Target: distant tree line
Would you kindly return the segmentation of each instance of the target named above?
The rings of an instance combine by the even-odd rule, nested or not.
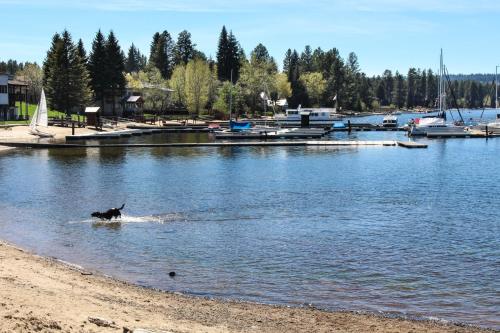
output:
[[[405,74],[386,70],[380,75],[369,77],[361,71],[356,53],[351,52],[345,60],[336,48],[325,50],[306,46],[302,52],[290,49],[285,52],[282,71],[278,71],[278,64],[261,42],[247,56],[234,34],[223,26],[219,36],[215,59],[209,58],[195,46],[188,31],[181,31],[176,39],[166,30],[153,34],[148,56],[144,55],[133,43],[127,53],[123,52],[112,30],[105,37],[100,30],[96,33],[88,56],[81,39],[75,44],[69,32],[65,31],[54,35],[42,68],[36,64],[22,63],[12,60],[0,63],[0,71],[21,74],[34,86],[34,95],[44,85],[51,108],[71,113],[92,102],[103,106],[105,101],[114,102],[123,95],[126,85],[144,92],[147,109],[162,113],[171,102],[194,113],[209,112],[261,113],[280,99],[287,99],[289,107],[307,106],[337,107],[343,110],[366,111],[382,108],[432,108],[436,106],[439,77],[431,70],[411,68]],[[495,105],[494,75],[488,74],[450,75],[450,84],[447,84],[448,107],[464,107],[477,108]],[[171,100],[165,97],[166,88],[172,89]]]

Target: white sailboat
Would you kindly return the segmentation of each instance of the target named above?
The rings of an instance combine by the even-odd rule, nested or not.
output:
[[[438,115],[430,117],[426,117],[415,120],[415,123],[411,126],[409,134],[411,136],[444,136],[463,135],[468,130],[465,126],[446,123],[446,91],[444,78],[445,74],[445,66],[443,60],[443,53],[441,48],[440,61],[438,95]]]
[[[30,134],[35,135],[41,137],[54,137],[54,135],[50,133],[40,130],[40,127],[47,129],[48,127],[48,112],[46,100],[44,90],[42,89],[40,100],[34,113],[30,125]]]

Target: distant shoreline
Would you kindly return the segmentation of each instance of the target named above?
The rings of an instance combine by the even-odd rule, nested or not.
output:
[[[104,332],[137,328],[183,332],[327,332],[335,331],[346,332],[451,332],[461,333],[468,332],[493,332],[493,330],[459,324],[391,318],[370,314],[361,314],[350,312],[330,312],[309,308],[296,308],[226,300],[215,300],[176,293],[160,291],[141,287],[96,273],[89,272],[78,266],[56,260],[35,255],[5,242],[0,241],[0,315],[0,331],[10,331],[20,328],[29,331],[41,329],[45,331],[100,331]],[[113,328],[98,326],[92,322],[97,318],[103,319]]]

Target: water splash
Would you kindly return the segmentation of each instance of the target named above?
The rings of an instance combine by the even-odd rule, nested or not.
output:
[[[121,218],[113,219],[109,220],[103,220],[91,218],[77,221],[69,221],[68,224],[77,224],[81,223],[96,224],[116,224],[139,223],[156,223],[160,224],[177,221],[185,221],[186,219],[185,215],[181,213],[168,213],[164,214],[160,214],[141,216],[133,216],[125,214],[122,214]]]

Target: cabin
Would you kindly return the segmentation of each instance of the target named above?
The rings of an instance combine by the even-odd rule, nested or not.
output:
[[[143,113],[144,99],[139,95],[131,95],[124,98],[124,116],[126,117],[130,117],[141,116]]]
[[[28,84],[22,81],[16,79],[11,75],[4,73],[0,73],[0,120],[4,121],[9,120],[19,120],[28,119]],[[19,101],[19,105],[15,104]]]
[[[86,107],[85,109],[85,113],[87,126],[92,126],[96,128],[96,129],[102,127],[101,122],[101,111],[100,107]]]

